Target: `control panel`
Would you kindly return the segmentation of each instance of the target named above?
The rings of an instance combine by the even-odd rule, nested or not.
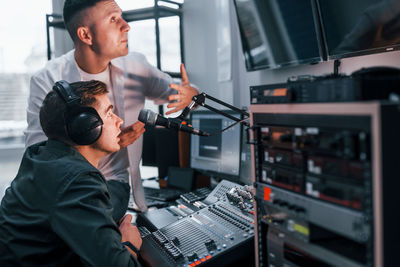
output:
[[[147,229],[142,229],[143,234],[143,242],[141,255],[144,263],[153,266],[193,266],[202,265],[206,266],[226,264],[245,259],[250,261],[254,260],[254,217],[253,219],[254,207],[253,188],[249,186],[243,186],[224,180],[210,193],[204,202],[210,204],[188,216],[186,216],[173,223],[155,231],[151,232]]]

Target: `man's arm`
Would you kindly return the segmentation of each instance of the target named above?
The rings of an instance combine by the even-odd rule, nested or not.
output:
[[[122,243],[126,242],[130,242],[136,249],[140,249],[142,244],[142,239],[137,237],[139,236],[140,238],[140,234],[136,226],[133,226],[131,222],[132,220],[132,215],[128,214],[121,219],[120,226],[119,228],[122,236],[122,240],[121,241]],[[128,246],[126,246],[129,252],[137,258],[138,255]]]
[[[168,105],[168,108],[174,108],[173,110],[166,112],[167,115],[181,110],[187,106],[191,101],[193,96],[198,94],[197,89],[190,84],[187,73],[182,62],[180,68],[182,81],[180,85],[171,83],[173,82],[171,77],[167,74],[161,71],[155,67],[149,64],[145,57],[142,54],[142,57],[137,57],[138,60],[141,61],[141,67],[146,70],[145,72],[147,77],[145,87],[144,95],[149,99],[154,100],[155,104],[162,104],[166,102],[175,100],[175,102]]]
[[[51,216],[50,222],[53,229],[58,235],[81,259],[85,265],[96,266],[138,266],[139,264],[131,253],[121,244],[122,237],[117,226],[112,218],[112,207],[107,187],[102,177],[98,174],[85,174],[73,180],[59,196]],[[134,233],[130,233],[130,239],[140,239],[140,235]]]
[[[28,100],[27,115],[27,120],[28,126],[24,133],[25,135],[25,147],[27,147],[38,142],[42,141],[47,140],[47,138],[42,129],[40,123],[39,114],[40,108],[45,97],[52,87],[49,82],[44,81],[38,77],[33,76],[30,81],[30,92]]]

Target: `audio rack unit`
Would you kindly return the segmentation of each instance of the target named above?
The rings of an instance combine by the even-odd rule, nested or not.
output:
[[[289,78],[286,83],[250,86],[250,96],[251,104],[306,103],[348,102],[376,100],[387,100],[392,96],[397,98],[400,94],[400,69],[396,68],[386,67],[374,68],[362,69],[353,73],[352,75],[337,75],[315,76],[306,75],[302,76]]]
[[[253,180],[256,191],[255,232],[256,266],[393,266],[398,260],[397,255],[400,250],[400,234],[396,212],[400,197],[398,190],[400,183],[398,152],[400,148],[400,104],[391,102],[369,101],[368,102],[291,104],[250,105],[254,144],[252,148],[253,170]]]

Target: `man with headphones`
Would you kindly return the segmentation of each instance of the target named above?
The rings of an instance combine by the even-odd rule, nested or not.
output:
[[[103,157],[120,149],[119,139],[120,127],[123,121],[113,112],[113,108],[107,95],[107,86],[103,83],[95,80],[86,82],[77,82],[69,84],[65,81],[56,82],[52,90],[46,96],[40,109],[40,123],[48,139],[28,147],[25,152],[17,175],[3,197],[0,208],[0,266],[79,266],[83,265],[98,266],[139,266],[137,258],[142,241],[139,232],[131,223],[132,215],[127,215],[121,219],[119,227],[112,217],[113,209],[106,180],[97,167]]]
[[[124,123],[120,137],[121,150],[106,157],[99,164],[99,168],[110,183],[111,197],[114,204],[114,218],[117,220],[125,214],[128,205],[130,188],[128,183],[130,175],[136,204],[140,210],[145,211],[146,206],[139,167],[142,153],[142,140],[141,135],[144,131],[144,124],[137,121],[140,110],[144,108],[145,99],[153,100],[157,104],[162,104],[168,101],[176,101],[168,104],[168,108],[173,108],[167,114],[178,111],[186,107],[190,103],[193,96],[198,94],[197,90],[190,85],[185,69],[181,65],[182,85],[174,84],[171,77],[149,64],[144,55],[134,52],[128,53],[127,35],[130,27],[122,17],[122,11],[114,0],[65,0],[63,11],[64,23],[74,43],[75,49],[53,60],[49,61],[45,68],[32,76],[30,84],[30,93],[28,101],[27,116],[28,127],[25,133],[26,146],[46,139],[39,123],[39,110],[41,103],[56,81],[65,80],[69,82],[93,80],[99,80],[107,84],[109,91],[108,95],[115,108],[115,113],[123,119]]]

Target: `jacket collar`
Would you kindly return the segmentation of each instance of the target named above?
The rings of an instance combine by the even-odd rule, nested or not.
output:
[[[52,139],[48,139],[45,144],[46,147],[59,151],[62,153],[74,155],[78,155],[81,158],[86,160],[75,148],[69,145],[59,141]]]

